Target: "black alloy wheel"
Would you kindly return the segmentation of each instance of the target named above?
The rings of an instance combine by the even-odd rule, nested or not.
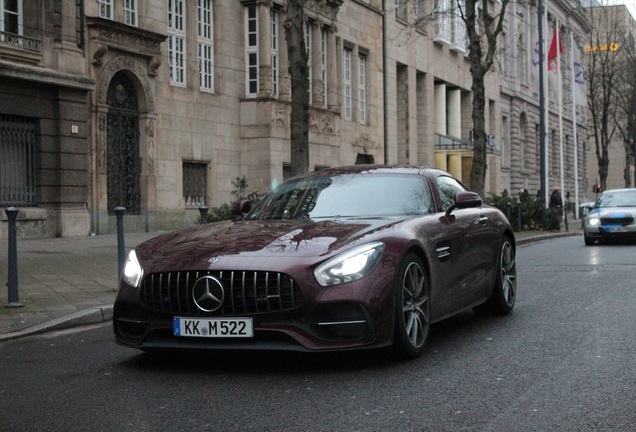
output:
[[[505,235],[500,244],[497,265],[497,275],[493,292],[488,300],[484,303],[474,308],[474,312],[501,315],[509,314],[513,309],[515,304],[517,288],[517,279],[515,251],[510,239]]]
[[[395,348],[400,357],[411,359],[422,355],[430,330],[430,312],[429,289],[426,272],[421,260],[414,253],[409,253],[403,261],[397,274],[396,287]]]

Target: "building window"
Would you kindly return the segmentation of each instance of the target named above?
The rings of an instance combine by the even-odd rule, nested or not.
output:
[[[36,119],[5,115],[0,115],[0,206],[32,206],[36,205],[35,169]]]
[[[407,5],[409,0],[395,0],[395,9],[396,17],[400,19],[405,20],[407,16]]]
[[[199,78],[200,89],[210,91],[214,91],[214,58],[213,7],[212,0],[198,0],[198,56]]]
[[[112,20],[113,18],[113,0],[98,0],[100,17],[103,18]]]
[[[509,150],[510,146],[509,139],[509,130],[508,117],[504,116],[503,115],[501,123],[501,159],[503,168],[510,168],[510,157]]]
[[[450,0],[435,0],[434,13],[434,40],[450,43],[452,36],[452,21]]]
[[[0,2],[0,31],[15,34],[22,34],[22,0],[14,0],[12,1],[4,1]]]
[[[259,76],[258,65],[258,24],[257,9],[255,5],[250,5],[245,7],[244,12],[245,38],[245,72],[246,96],[256,96],[259,90],[258,85]]]
[[[171,84],[185,86],[186,80],[185,57],[186,50],[185,43],[185,0],[168,0],[168,32],[169,54],[170,79]]]
[[[207,163],[191,162],[183,162],[183,195],[186,208],[198,208],[206,205],[207,187]]]
[[[358,58],[358,68],[359,72],[358,79],[358,104],[359,122],[363,124],[367,124],[366,97],[366,55],[361,54]]]
[[[307,63],[308,71],[308,82],[309,104],[311,104],[313,100],[312,93],[312,83],[313,79],[312,62],[312,33],[311,28],[313,24],[307,21],[305,24],[305,47],[308,59]]]
[[[452,17],[450,17],[451,33],[451,47],[456,50],[462,52],[466,52],[469,43],[467,33],[466,25],[462,17],[461,11],[465,9],[465,0],[457,0],[453,2],[452,10],[453,9]]]
[[[279,94],[279,15],[277,11],[271,10],[271,56],[272,78],[272,87],[273,95],[277,97]]]
[[[124,0],[124,13],[125,23],[128,25],[137,27],[138,23],[137,0]]]
[[[328,105],[328,51],[327,44],[328,42],[327,37],[328,35],[327,30],[323,29],[321,32],[321,79],[323,87],[323,106],[325,109]]]
[[[351,120],[352,116],[352,81],[351,77],[352,69],[351,71],[352,66],[351,62],[352,58],[352,50],[345,47],[343,55],[343,96],[344,116],[346,120]]]

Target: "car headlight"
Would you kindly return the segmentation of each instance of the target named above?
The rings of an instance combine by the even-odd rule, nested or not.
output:
[[[586,222],[588,226],[589,225],[594,226],[600,225],[600,218],[596,217],[589,217]]]
[[[384,244],[381,242],[373,242],[355,247],[326,261],[315,269],[314,274],[318,282],[322,286],[331,286],[354,281],[359,279],[371,273],[379,261],[384,250]]]
[[[134,287],[139,287],[140,282],[143,276],[143,270],[137,258],[135,251],[131,250],[127,257],[125,262],[123,271],[121,276],[125,282]]]

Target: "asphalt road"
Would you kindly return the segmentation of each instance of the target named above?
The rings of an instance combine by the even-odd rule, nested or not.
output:
[[[490,318],[467,313],[433,326],[427,353],[422,358],[408,362],[397,361],[385,352],[329,355],[270,354],[184,354],[154,357],[114,345],[110,326],[106,325],[22,339],[0,345],[0,431],[251,431],[636,431],[636,335],[634,324],[636,305],[636,246],[584,246],[582,237],[570,237],[534,243],[518,249],[519,293],[515,310],[510,317]]]

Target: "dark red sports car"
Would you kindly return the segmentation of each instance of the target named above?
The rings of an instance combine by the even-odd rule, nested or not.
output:
[[[515,240],[513,231],[505,216],[498,209],[482,204],[481,198],[443,170],[414,167],[358,166],[318,171],[292,178],[278,186],[250,211],[247,200],[239,204],[246,216],[241,220],[200,225],[161,235],[142,244],[129,254],[120,282],[119,292],[115,303],[113,323],[117,343],[146,350],[171,348],[327,351],[392,346],[405,358],[422,354],[431,323],[472,308],[478,312],[506,314],[514,308],[516,289]]]

